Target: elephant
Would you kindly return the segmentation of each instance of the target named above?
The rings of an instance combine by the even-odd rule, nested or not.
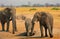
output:
[[[27,36],[31,36],[35,34],[33,33],[34,34],[30,34],[32,26],[32,20],[29,18],[24,17],[26,16],[22,16],[22,20],[26,21],[25,22],[25,25]]]
[[[32,34],[34,27],[35,22],[39,22],[40,25],[41,37],[43,37],[43,28],[44,26],[45,33],[45,37],[48,37],[47,33],[47,29],[51,38],[53,37],[53,17],[50,13],[42,12],[36,12],[33,17],[32,21],[32,25],[33,25],[31,29],[31,34]]]
[[[0,20],[2,27],[2,31],[5,31],[5,23],[7,23],[7,26],[6,31],[8,32],[9,31],[9,27],[10,21],[12,21],[13,31],[13,35],[17,29],[16,26],[16,18],[15,13],[16,15],[15,10],[15,8],[6,7],[5,9],[4,7],[4,9],[0,11]]]

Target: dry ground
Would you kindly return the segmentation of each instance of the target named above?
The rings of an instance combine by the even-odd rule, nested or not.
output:
[[[60,10],[52,10],[50,9],[54,7],[35,7],[34,8],[36,8],[38,10],[34,10],[30,11],[29,10],[34,7],[21,7],[17,8],[16,9],[16,16],[24,15],[29,18],[32,18],[35,12],[40,11],[38,12],[44,11],[45,12],[49,12],[51,15],[52,13],[52,15],[54,19],[54,23],[53,27],[54,25],[53,30],[54,37],[52,38],[47,37],[41,38],[40,38],[40,34],[39,23],[36,23],[34,29],[34,31],[36,31],[35,35],[31,37],[28,38],[28,37],[20,35],[25,32],[26,32],[25,29],[24,21],[19,18],[20,19],[16,19],[17,24],[16,22],[17,26],[17,30],[19,30],[14,34],[12,34],[12,23],[10,21],[10,29],[9,30],[11,31],[7,32],[1,32],[1,23],[0,26],[0,39],[56,39],[60,39]],[[5,27],[6,29],[6,24]]]

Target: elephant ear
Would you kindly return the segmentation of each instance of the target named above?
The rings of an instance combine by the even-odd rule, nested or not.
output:
[[[11,9],[11,8],[8,7],[4,9],[5,14],[6,13],[10,13]]]
[[[11,11],[12,15],[12,21],[13,31],[13,35],[15,33],[16,29],[16,9],[14,8],[12,8],[12,13]]]
[[[41,17],[41,13],[40,12],[36,12],[36,17],[38,22],[39,21]]]

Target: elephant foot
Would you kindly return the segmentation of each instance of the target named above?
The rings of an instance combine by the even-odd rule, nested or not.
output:
[[[14,34],[16,33],[11,33]]]
[[[28,38],[30,35],[31,34],[27,34]]]
[[[53,35],[50,34],[50,38],[53,38]]]
[[[48,37],[48,35],[45,35],[45,37]]]
[[[6,32],[9,32],[9,30],[6,30]]]
[[[44,36],[41,36],[42,39]]]
[[[41,35],[41,38],[45,36]]]
[[[6,30],[1,30],[4,31]]]
[[[35,35],[36,31],[35,30],[32,34],[30,31],[30,36],[31,36]]]
[[[15,34],[14,30],[12,33],[13,34]]]
[[[53,36],[50,36],[50,38],[53,38]]]
[[[16,32],[18,31],[16,30],[15,30]]]
[[[36,33],[31,33],[33,34],[30,33],[30,36],[36,35],[34,34]]]
[[[30,35],[31,37],[33,33],[30,32]]]

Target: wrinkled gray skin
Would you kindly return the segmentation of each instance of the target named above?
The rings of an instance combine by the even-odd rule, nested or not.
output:
[[[31,34],[32,34],[34,27],[35,22],[39,22],[40,25],[41,37],[43,37],[43,26],[45,30],[45,37],[49,36],[47,34],[47,29],[51,38],[52,36],[53,38],[53,18],[51,14],[43,12],[36,12],[34,15],[33,19],[32,20],[32,25],[33,25],[31,29]]]
[[[6,31],[8,32],[9,31],[9,27],[10,21],[12,21],[13,31],[13,35],[15,30],[16,32],[16,25],[15,14],[15,10],[14,10],[11,8],[5,8],[5,9],[0,11],[0,21],[2,25],[2,31],[5,31],[5,23],[7,23],[7,26]]]
[[[22,18],[25,22],[25,26],[27,34],[27,36],[30,36],[29,32],[30,33],[31,32],[32,24],[31,19],[29,18],[24,17],[26,16],[22,16]]]

